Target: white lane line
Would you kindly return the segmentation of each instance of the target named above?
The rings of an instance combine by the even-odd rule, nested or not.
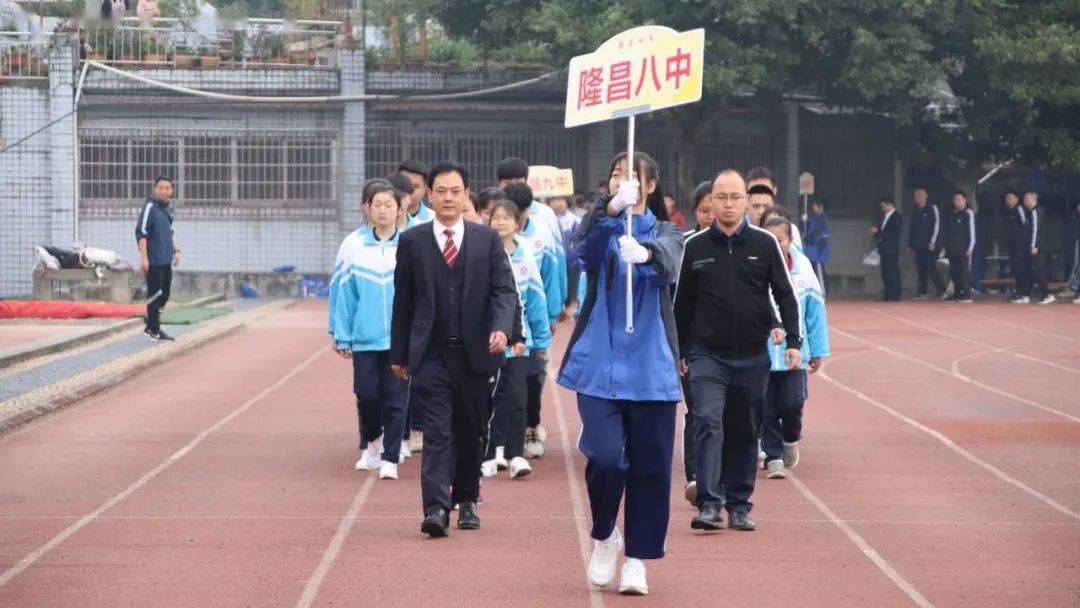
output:
[[[1057,339],[1072,342],[1080,342],[1080,340],[1056,333],[1042,330],[1014,323],[1003,321],[994,317],[975,313],[972,313],[973,316],[1003,325],[1024,330]]]
[[[359,517],[359,513],[367,499],[378,477],[378,471],[372,471],[359,490],[345,515],[340,522],[318,565],[307,582],[299,599],[296,604],[296,608],[308,608],[313,604],[321,585],[337,557],[345,540]]]
[[[324,346],[320,346],[314,353],[270,386],[266,388],[211,426],[201,432],[189,443],[177,451],[126,488],[83,517],[23,558],[0,576],[0,587],[4,586],[15,577],[74,534],[149,482],[166,469],[181,459],[202,443],[205,439],[274,391],[278,389],[302,371],[318,358],[330,351]]]
[[[788,477],[804,497],[810,502],[832,523],[844,533],[853,544],[872,562],[899,588],[911,599],[914,604],[923,608],[933,608],[934,604],[929,601],[860,535],[846,522],[838,516],[805,485],[799,478],[789,471]]]
[[[558,423],[561,445],[574,516],[577,522],[576,529],[579,542],[579,547],[583,568],[583,574],[587,572],[588,563],[591,555],[591,536],[587,529],[587,522],[591,522],[591,517],[587,517],[587,512],[584,505],[583,493],[573,462],[573,455],[566,418],[561,397],[557,388],[552,381],[552,375],[549,368],[546,378],[546,388],[550,389]],[[588,582],[587,577],[585,583],[588,590],[591,608],[604,608],[604,602],[600,593]]]
[[[961,456],[992,474],[996,477],[1026,493],[1048,506],[1076,520],[1080,520],[1080,513],[1071,509],[1033,488],[1014,478],[995,466],[979,458],[969,451],[960,446],[944,434],[921,423],[845,384],[829,376],[826,371],[827,364],[816,374],[820,378],[872,405],[899,420],[931,436]]]
[[[1063,411],[1003,390],[999,389],[976,380],[959,372],[954,364],[952,370],[944,368],[907,354],[896,351],[878,343],[862,338],[840,329],[834,325],[830,330],[853,340],[871,346],[875,346],[886,352],[909,361],[914,362],[987,391],[1009,398],[1013,400],[1061,417],[1074,423],[1080,424],[1080,418]],[[988,354],[986,353],[975,353],[975,355]],[[967,358],[962,356],[960,360]]]
[[[915,327],[952,339],[966,342],[986,348],[993,352],[1000,352],[1030,361],[1039,363],[1080,376],[1080,370],[1037,357],[1015,352],[1008,347],[1000,347],[975,339],[930,327],[907,318],[869,308],[866,309],[876,313],[890,317]]]

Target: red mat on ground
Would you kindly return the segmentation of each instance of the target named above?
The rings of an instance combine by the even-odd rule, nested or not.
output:
[[[0,301],[0,319],[31,318],[66,319],[97,318],[125,318],[145,314],[146,305],[105,303],[101,302],[39,301],[11,301]]]

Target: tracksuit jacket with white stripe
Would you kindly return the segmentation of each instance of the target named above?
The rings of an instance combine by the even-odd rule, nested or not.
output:
[[[561,226],[557,216],[549,206],[533,201],[528,210],[530,224],[537,223],[547,228],[552,234],[551,244],[554,249],[554,256],[555,262],[553,278],[558,281],[557,285],[559,297],[554,303],[549,302],[549,308],[559,310],[550,318],[553,324],[561,313],[565,302],[569,294],[567,263],[567,256],[563,239]],[[554,287],[548,293],[549,301],[553,294]]]
[[[823,292],[811,262],[798,248],[793,245],[788,248],[787,255],[791,261],[789,270],[800,312],[800,334],[803,338],[801,348],[802,360],[801,369],[807,369],[810,358],[828,357],[830,353],[827,316]],[[775,346],[769,338],[768,343],[771,362],[770,371],[777,372],[784,372],[788,371],[784,354],[787,348],[787,341]]]
[[[523,356],[528,356],[533,350],[546,350],[551,346],[552,337],[548,315],[547,300],[539,268],[533,255],[529,249],[524,237],[518,235],[514,237],[518,247],[513,253],[508,255],[522,304],[523,318],[522,328],[525,340],[526,350]],[[507,359],[515,357],[509,345],[506,352]]]
[[[396,254],[400,232],[385,240],[378,239],[372,229],[364,227],[353,232],[344,239],[337,254],[329,292],[329,331],[337,349],[348,349],[354,352],[389,350],[394,292],[394,275],[396,264]]]
[[[945,250],[947,255],[956,257],[963,256],[972,252],[976,243],[975,212],[971,209],[966,207],[958,212],[954,209],[949,215],[945,230]]]
[[[547,301],[549,322],[554,324],[563,310],[563,303],[567,296],[565,255],[560,256],[556,240],[548,225],[538,222],[534,216],[530,216],[524,228],[520,234],[526,245],[533,254],[538,265]]]

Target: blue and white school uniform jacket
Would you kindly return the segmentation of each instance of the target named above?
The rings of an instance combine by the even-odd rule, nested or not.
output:
[[[434,211],[421,201],[418,208],[417,214],[414,216],[406,210],[405,214],[412,221],[412,225],[429,222],[435,219]],[[410,225],[406,227],[412,227]]]
[[[819,281],[809,259],[798,247],[793,244],[788,247],[788,254],[792,260],[790,274],[799,308],[800,318],[800,332],[803,337],[801,369],[807,369],[810,358],[828,357],[830,353],[827,316],[824,297]],[[770,372],[788,372],[785,360],[786,341],[776,346],[769,338],[768,345],[771,361]]]
[[[562,296],[557,303],[560,315],[569,293],[567,263],[567,257],[561,224],[555,212],[548,206],[534,200],[528,210],[530,223],[535,222],[547,227],[552,233],[556,259],[557,278],[560,282],[559,287]]]
[[[526,347],[525,357],[535,350],[548,350],[551,344],[552,337],[548,315],[547,300],[539,268],[533,254],[529,249],[525,238],[518,234],[514,239],[518,246],[513,253],[508,255],[522,304],[524,318],[522,325]],[[513,358],[512,348],[507,346],[506,358]]]
[[[385,351],[390,349],[391,321],[394,293],[394,277],[399,231],[387,240],[379,240],[373,230],[362,228],[348,235],[340,246],[330,286],[329,299],[329,331],[337,348],[355,351]]]
[[[533,255],[538,265],[546,297],[549,321],[554,324],[563,310],[563,303],[567,297],[565,255],[562,259],[562,266],[560,267],[558,250],[554,236],[547,226],[536,221],[531,216],[520,234]]]

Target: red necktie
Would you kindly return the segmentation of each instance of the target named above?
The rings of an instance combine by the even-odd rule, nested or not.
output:
[[[450,268],[454,267],[458,253],[458,249],[453,240],[454,231],[447,229],[443,231],[447,238],[445,245],[442,252],[445,261]]]

